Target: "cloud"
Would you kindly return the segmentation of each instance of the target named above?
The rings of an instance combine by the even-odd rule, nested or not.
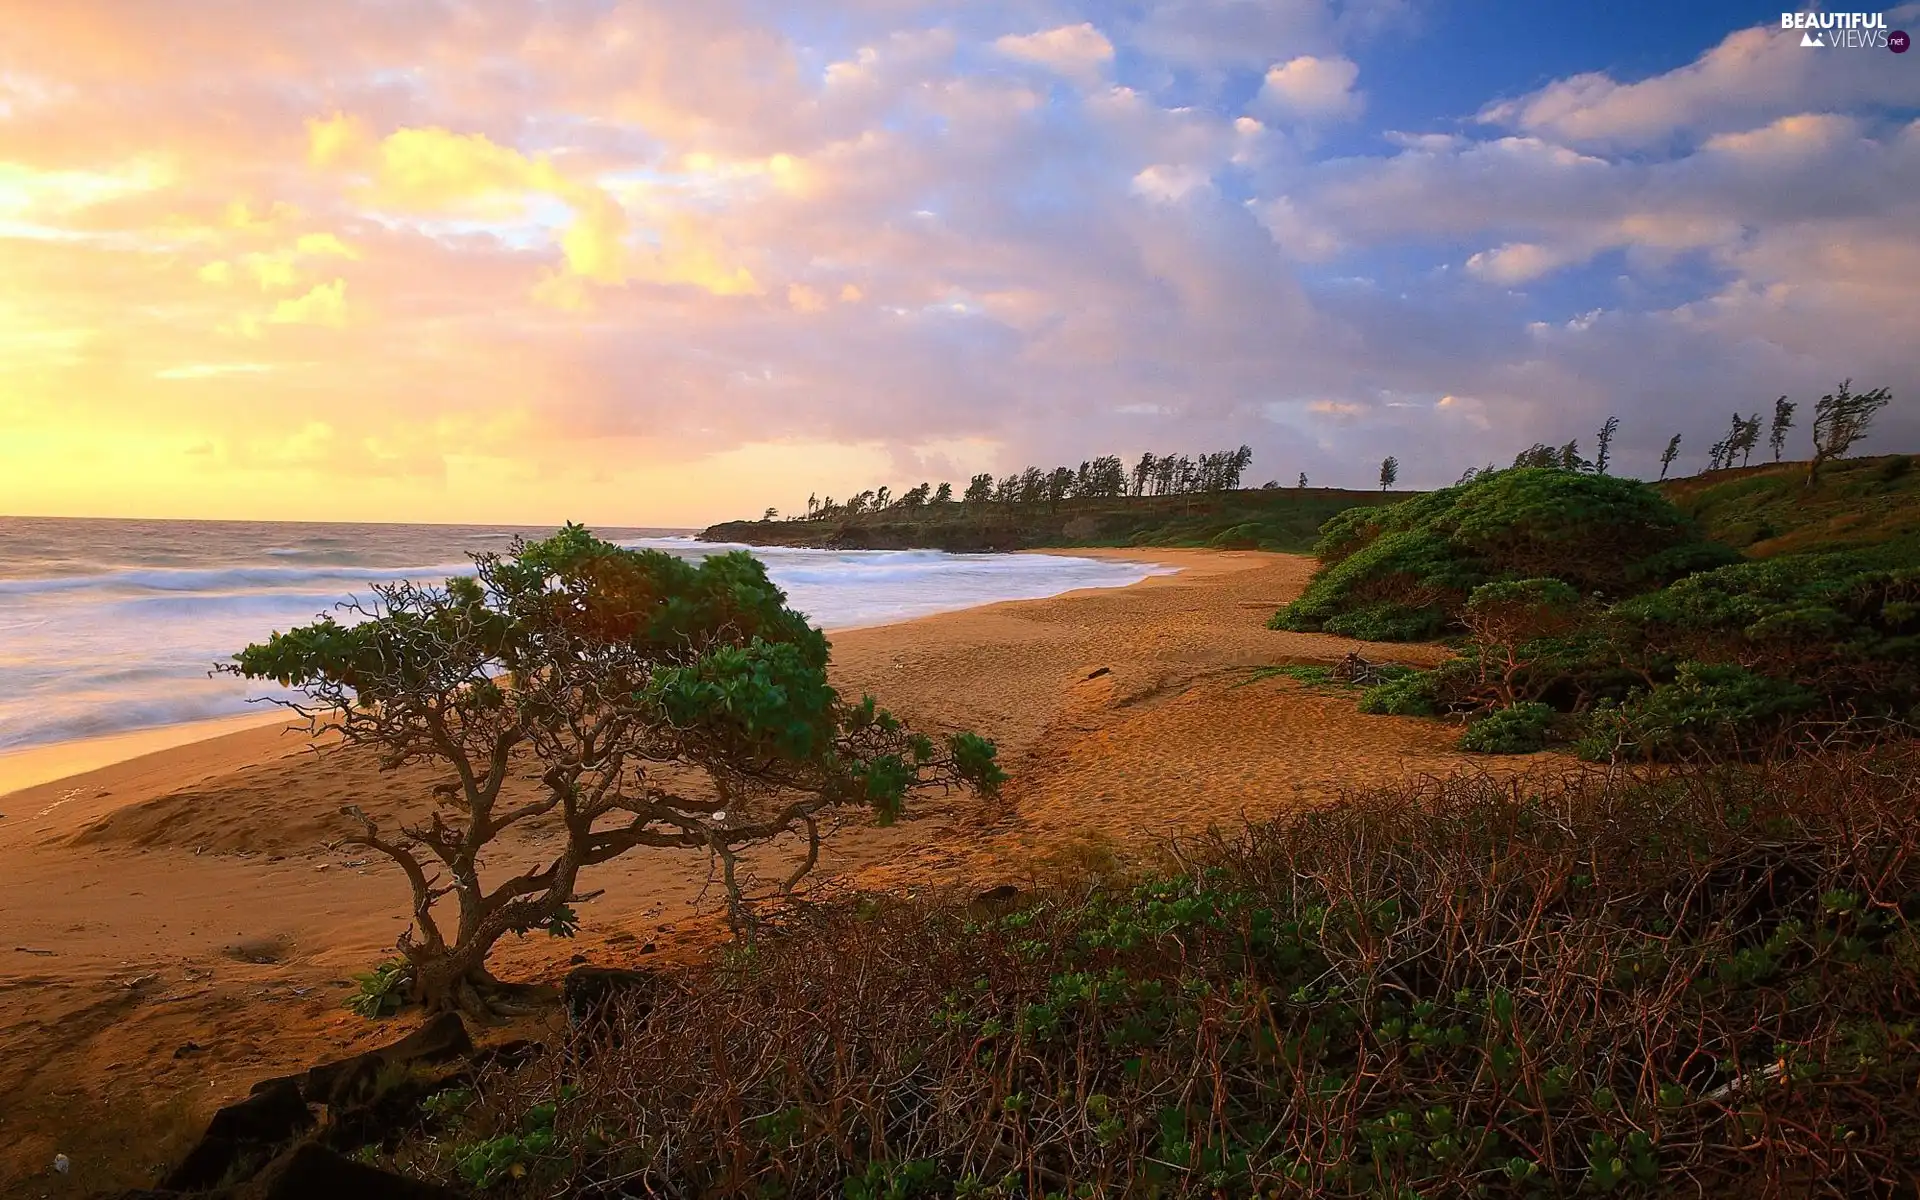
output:
[[[327,283],[318,284],[300,296],[278,301],[267,320],[274,324],[316,325],[337,328],[345,324],[347,314],[345,292],[347,283],[342,279],[335,279]]]
[[[1740,130],[1793,113],[1884,106],[1910,107],[1920,102],[1920,78],[1896,55],[1844,50],[1809,51],[1799,45],[1800,33],[1764,25],[1735,31],[1686,66],[1641,80],[1624,83],[1603,72],[1586,73],[1555,81],[1531,93],[1486,105],[1478,116],[1482,122],[1510,127],[1578,146],[1636,147],[1658,144],[1676,136]],[[1892,28],[1920,14],[1920,5],[1906,4],[1889,12]]]
[[[1003,35],[993,45],[1003,55],[1045,67],[1064,77],[1086,85],[1097,84],[1114,57],[1114,45],[1092,23],[1085,22],[1024,35]]]
[[[1911,123],[1913,73],[1893,55],[1825,58],[1735,29],[1673,72],[1566,74],[1515,98],[1480,93],[1471,63],[1378,57],[1384,39],[1421,37],[1418,8],[1375,0],[1159,0],[965,5],[936,0],[476,3],[358,6],[348,23],[324,7],[77,1],[22,7],[0,57],[0,511],[545,521],[699,522],[825,492],[1118,453],[1251,443],[1258,477],[1365,484],[1388,452],[1411,484],[1439,483],[1534,440],[1560,443],[1618,412],[1622,469],[1653,460],[1671,432],[1705,433],[1751,397],[1820,393],[1845,374],[1909,394],[1920,381],[1905,344],[1920,313],[1920,128]],[[1376,77],[1389,60],[1418,62],[1386,129]],[[1895,410],[1874,440],[1891,447],[1917,427]]]
[[[1303,55],[1270,68],[1265,75],[1260,96],[1262,101],[1284,111],[1301,117],[1327,119],[1352,117],[1362,108],[1362,99],[1354,89],[1358,76],[1358,66],[1351,60],[1339,57],[1327,58]]]

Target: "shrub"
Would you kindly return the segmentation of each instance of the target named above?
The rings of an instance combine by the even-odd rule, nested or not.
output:
[[[1578,749],[1584,757],[1599,760],[1626,758],[1661,759],[1751,753],[1784,729],[1788,720],[1814,708],[1819,698],[1796,684],[1756,673],[1735,665],[1686,662],[1678,666],[1674,678],[1616,704],[1603,705],[1594,711]]]
[[[489,1081],[465,1119],[474,1132],[523,1140],[488,1163],[524,1161],[529,1127],[552,1129],[555,1144],[524,1178],[502,1177],[500,1194],[1079,1196],[1532,1197],[1546,1195],[1802,1195],[1815,1180],[1837,1195],[1901,1194],[1920,1129],[1920,828],[1920,764],[1911,751],[1725,768],[1417,781],[1184,846],[1181,871],[1037,890],[994,917],[970,914],[966,899],[849,900],[800,912],[750,960],[689,971],[591,1058],[559,1045],[518,1074]],[[396,1162],[418,1175],[460,1179],[458,1146],[429,1131],[401,1146]],[[564,1077],[580,1084],[552,1118],[534,1117]]]
[[[1531,578],[1558,579],[1579,595],[1624,596],[1654,588],[1689,572],[1727,563],[1736,557],[1730,549],[1703,539],[1694,524],[1651,487],[1633,480],[1544,468],[1518,468],[1497,472],[1395,505],[1347,511],[1326,523],[1315,551],[1322,564],[1303,596],[1274,616],[1273,627],[1385,640],[1425,638],[1460,627],[1462,612],[1473,589],[1490,582]]]
[[[1361,712],[1378,715],[1413,716],[1437,716],[1441,710],[1438,686],[1444,677],[1439,670],[1411,673],[1367,689],[1362,694],[1357,704]]]
[[[1462,749],[1472,752],[1490,754],[1526,754],[1545,749],[1553,738],[1553,727],[1560,717],[1550,706],[1537,702],[1523,702],[1488,712],[1471,722],[1461,736],[1459,744]]]
[[[989,791],[1001,780],[991,742],[963,732],[935,741],[908,730],[868,698],[848,703],[827,682],[828,643],[745,552],[715,555],[695,564],[657,551],[621,549],[571,524],[549,539],[475,558],[475,574],[429,589],[405,583],[375,586],[371,602],[342,605],[358,622],[343,625],[328,617],[244,649],[225,670],[295,688],[305,697],[288,705],[313,725],[378,753],[383,770],[422,760],[446,769],[431,820],[384,832],[376,818],[349,806],[362,832],[350,839],[396,861],[411,886],[413,925],[400,939],[409,999],[486,1015],[500,989],[484,967],[492,946],[508,932],[572,933],[579,871],[638,848],[705,850],[716,859],[736,919],[745,900],[735,869],[740,849],[795,832],[805,835],[809,853],[784,886],[788,891],[817,860],[820,816],[833,809],[863,808],[888,821],[917,789],[957,786]],[[547,860],[487,886],[482,881],[483,854],[504,830],[525,823],[540,827],[556,844]],[[528,771],[538,783],[531,797],[506,798],[508,779]],[[432,910],[448,894],[458,907],[457,923],[445,928]]]

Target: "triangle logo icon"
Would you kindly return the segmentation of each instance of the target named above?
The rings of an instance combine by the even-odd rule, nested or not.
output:
[[[1824,48],[1825,44],[1822,35],[1810,31],[1805,33],[1799,46],[1806,47],[1817,47]]]

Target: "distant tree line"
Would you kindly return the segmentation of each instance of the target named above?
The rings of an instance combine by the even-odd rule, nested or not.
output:
[[[1877,413],[1891,402],[1891,391],[1885,387],[1854,394],[1850,378],[1815,403],[1812,430],[1813,451],[1805,481],[1810,486],[1817,481],[1819,469],[1828,461],[1842,457],[1865,438]],[[1558,446],[1536,443],[1515,456],[1512,467],[1552,468],[1605,475],[1609,472],[1612,445],[1620,419],[1610,416],[1597,434],[1595,456],[1590,460],[1581,455],[1579,438]],[[1736,410],[1725,435],[1709,447],[1708,471],[1748,465],[1761,440],[1762,414],[1757,411],[1744,417]],[[1771,418],[1766,424],[1768,446],[1776,463],[1782,460],[1798,405],[1783,395],[1775,401]],[[1664,480],[1678,457],[1683,436],[1673,434],[1660,457],[1659,479]],[[1499,469],[1491,463],[1467,470],[1458,481],[1464,483],[1493,474]],[[1382,467],[1382,487],[1389,486],[1388,462],[1397,469],[1398,461],[1390,458]]]
[[[789,520],[828,519],[893,510],[909,514],[932,505],[962,504],[972,509],[1056,506],[1066,499],[1116,499],[1216,493],[1239,489],[1254,452],[1243,446],[1199,455],[1143,453],[1130,467],[1118,456],[1109,455],[1049,470],[1034,465],[1000,478],[986,472],[972,476],[957,497],[952,483],[922,483],[896,495],[885,486],[860,491],[842,500],[810,494],[804,515],[791,515]],[[1811,430],[1813,445],[1806,481],[1811,487],[1824,463],[1844,456],[1867,436],[1875,415],[1892,401],[1887,387],[1855,394],[1848,379],[1815,403]],[[1558,446],[1538,442],[1514,456],[1512,467],[1548,468],[1607,475],[1613,466],[1612,448],[1621,420],[1611,415],[1596,433],[1593,458],[1584,457],[1578,437]],[[1762,438],[1763,413],[1735,413],[1725,434],[1708,449],[1708,471],[1748,465]],[[1798,406],[1784,395],[1775,400],[1770,420],[1765,421],[1766,443],[1776,463],[1783,458]],[[1678,459],[1683,436],[1674,433],[1661,453],[1659,479],[1664,480]],[[1387,491],[1398,482],[1402,462],[1390,454],[1379,464],[1379,487]],[[1492,462],[1467,469],[1457,482],[1468,483],[1499,471]],[[778,511],[768,507],[762,520],[776,520]],[[1308,488],[1307,475],[1301,472],[1296,486]],[[1278,481],[1268,481],[1262,488],[1278,489]]]
[[[809,495],[805,515],[789,519],[828,519],[893,510],[909,514],[932,505],[962,504],[975,509],[1022,506],[1055,508],[1066,499],[1124,499],[1151,496],[1217,493],[1239,489],[1254,452],[1243,444],[1236,449],[1204,453],[1196,458],[1183,454],[1145,453],[1129,468],[1119,456],[1108,455],[1081,462],[1078,467],[1058,466],[1049,470],[1034,465],[997,479],[992,473],[974,474],[956,500],[953,484],[923,482],[895,496],[887,486],[863,490],[838,501],[832,496]],[[768,508],[763,520],[775,520],[778,511]]]

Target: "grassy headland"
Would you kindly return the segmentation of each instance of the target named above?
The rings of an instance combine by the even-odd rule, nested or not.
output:
[[[700,534],[704,540],[762,545],[858,549],[926,548],[953,551],[993,551],[1072,546],[1159,546],[1304,552],[1312,548],[1322,523],[1352,507],[1406,498],[1414,493],[1312,488],[1256,489],[1156,496],[1063,499],[1054,505],[951,502],[907,510],[896,508],[804,520],[738,521],[716,524]]]

